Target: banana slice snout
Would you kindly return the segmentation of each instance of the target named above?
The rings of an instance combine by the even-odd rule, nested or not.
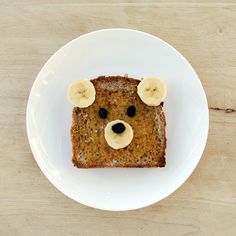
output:
[[[125,147],[129,145],[131,142],[133,138],[133,130],[131,126],[127,123],[121,120],[115,120],[108,123],[105,128],[105,139],[109,146],[113,148],[114,149],[120,149]]]
[[[158,106],[165,98],[167,93],[167,89],[165,84],[164,81],[154,77],[150,77],[148,78],[144,78],[139,84],[137,88],[137,92],[141,100],[146,104],[150,106]]]
[[[88,107],[89,106],[95,101],[95,97],[96,93],[95,89],[93,85],[89,80],[82,79],[77,81],[76,81],[69,85],[67,92],[67,96],[69,101],[75,106],[82,108]]]

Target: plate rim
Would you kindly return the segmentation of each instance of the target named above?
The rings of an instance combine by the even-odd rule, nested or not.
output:
[[[39,168],[53,186],[61,192],[67,197],[82,205],[101,210],[112,211],[124,211],[135,210],[150,206],[166,198],[176,191],[180,187],[186,182],[192,173],[193,173],[202,157],[204,151],[207,143],[209,131],[209,114],[208,103],[205,91],[203,86],[196,72],[193,68],[189,61],[176,49],[168,43],[157,36],[141,31],[135,29],[125,28],[104,28],[106,29],[101,29],[83,34],[73,39],[61,47],[55,52],[51,55],[43,65],[37,75],[30,90],[27,103],[26,114],[26,128],[28,141],[34,158]],[[186,173],[176,185],[173,189],[163,196],[160,197],[160,198],[148,203],[142,204],[138,207],[125,208],[119,209],[118,208],[102,207],[92,205],[80,200],[73,196],[72,192],[65,192],[63,187],[54,180],[41,164],[39,158],[36,153],[33,147],[31,140],[31,132],[29,126],[29,122],[30,116],[29,112],[32,94],[37,83],[39,82],[41,74],[46,66],[51,62],[54,58],[58,54],[65,48],[69,45],[78,40],[85,37],[89,36],[93,34],[101,33],[107,31],[125,31],[137,33],[158,40],[165,45],[170,48],[177,54],[182,58],[189,67],[197,79],[200,86],[204,101],[206,110],[206,124],[205,131],[206,133],[204,137],[204,142],[199,149],[199,156],[193,164],[191,169],[186,172]]]

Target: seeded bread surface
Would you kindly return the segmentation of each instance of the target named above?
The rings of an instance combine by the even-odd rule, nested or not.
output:
[[[142,102],[137,93],[137,87],[140,81],[135,79],[118,76],[108,76],[110,77],[101,76],[91,81],[95,87],[96,93],[96,98],[94,103],[87,108],[82,108],[74,107],[72,114],[71,140],[72,144],[72,160],[75,166],[79,168],[91,168],[114,167],[165,167],[166,132],[165,134],[166,124],[165,116],[163,111],[162,104],[156,107],[147,105]],[[132,142],[125,148],[116,150],[111,148],[107,143],[104,136],[104,130],[108,122],[119,119],[130,124],[133,129],[134,135]],[[132,105],[136,106],[136,115],[132,117],[127,116],[127,108]],[[100,108],[106,108],[109,113],[106,119],[100,118],[98,114]]]

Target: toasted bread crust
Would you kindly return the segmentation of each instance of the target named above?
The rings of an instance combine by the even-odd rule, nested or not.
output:
[[[166,142],[166,122],[165,115],[162,108],[163,104],[156,107],[152,107],[145,105],[137,95],[137,86],[140,81],[135,79],[118,76],[101,76],[91,81],[96,89],[96,96],[95,103],[87,108],[82,108],[74,107],[72,114],[72,125],[70,130],[72,146],[72,160],[75,166],[79,168],[93,168],[116,167],[134,168],[153,167],[164,167],[166,163],[165,158]],[[110,121],[117,118],[122,118],[129,122],[133,128],[134,132],[134,139],[128,147],[123,149],[115,150],[108,146],[104,138],[103,131],[106,124]],[[124,109],[132,103],[137,107],[137,117],[131,118],[125,116]],[[108,119],[102,119],[97,116],[97,111],[101,107],[108,107],[110,112]]]

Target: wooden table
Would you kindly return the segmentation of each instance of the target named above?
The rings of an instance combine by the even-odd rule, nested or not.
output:
[[[1,0],[0,5],[0,166],[0,236],[75,235],[130,235],[171,235],[225,235],[236,235],[236,94],[236,1],[231,1],[184,1],[158,1],[154,3],[145,3],[139,0],[126,2],[112,1],[93,3],[86,1],[40,0],[7,1]],[[210,126],[208,142],[200,163],[194,172],[184,185],[169,197],[158,203],[140,210],[125,212],[109,212],[97,210],[81,205],[69,199],[52,186],[39,169],[32,155],[27,139],[25,124],[26,105],[30,89],[39,70],[51,55],[64,44],[76,37],[87,32],[109,27],[124,27],[137,29],[156,35],[170,43],[189,60],[197,72],[205,89],[209,103],[210,119]]]

